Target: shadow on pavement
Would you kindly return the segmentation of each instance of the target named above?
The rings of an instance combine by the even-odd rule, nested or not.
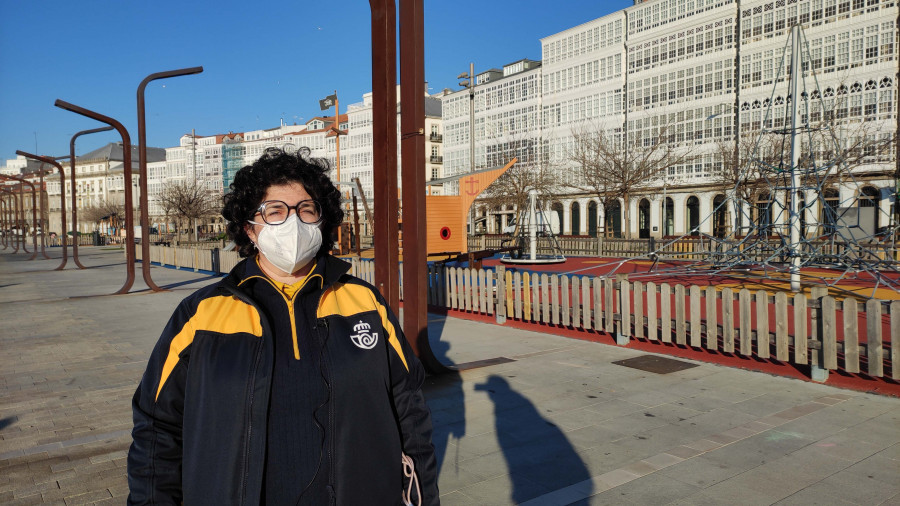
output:
[[[187,285],[195,283],[204,282],[211,280],[216,280],[221,279],[222,276],[216,275],[210,275],[205,277],[183,281],[182,282],[172,283],[160,287],[166,289],[173,289],[178,287]]]
[[[435,376],[429,376],[423,388],[432,416],[434,428],[432,439],[435,449],[438,471],[440,473],[451,442],[455,441],[452,446],[456,456],[455,460],[458,471],[458,442],[466,433],[465,406],[465,397],[462,386],[462,379],[457,371]],[[434,356],[443,364],[452,367],[456,364],[448,355],[450,344],[440,339],[443,333],[446,316],[428,313],[428,328],[429,340]]]
[[[521,503],[544,493],[590,479],[590,473],[572,445],[556,425],[542,417],[532,402],[511,388],[506,379],[493,374],[482,383],[475,385],[475,390],[487,392],[494,405],[495,427],[499,445],[507,465],[512,485],[511,501],[515,503]],[[589,504],[585,501],[573,504]]]

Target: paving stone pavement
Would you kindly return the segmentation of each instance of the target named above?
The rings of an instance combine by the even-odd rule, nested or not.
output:
[[[524,330],[430,314],[429,335],[437,355],[463,368],[459,374],[427,378],[426,390],[435,423],[434,443],[439,457],[443,505],[502,504],[562,505],[578,504],[900,504],[900,400],[708,364],[668,374],[657,374],[612,364],[644,352]],[[60,248],[48,251],[55,260],[26,261],[27,255],[0,250],[0,504],[124,504],[127,493],[125,462],[131,427],[130,400],[159,332],[181,298],[216,279],[204,274],[153,266],[153,281],[171,290],[154,294],[145,289],[139,265],[132,294],[111,296],[125,281],[124,254],[115,248],[81,247],[81,260],[90,269],[78,270],[70,258],[65,271],[52,270],[59,264]],[[500,356],[510,361],[470,369],[466,365]]]

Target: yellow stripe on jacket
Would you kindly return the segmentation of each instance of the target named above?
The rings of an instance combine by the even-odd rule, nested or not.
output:
[[[218,296],[202,300],[199,304],[195,313],[185,324],[181,330],[171,341],[168,354],[163,366],[160,377],[159,385],[156,395],[157,400],[165,383],[178,362],[180,353],[192,343],[196,332],[203,331],[208,331],[226,334],[248,333],[258,337],[262,337],[262,327],[259,315],[255,308],[232,296]]]
[[[371,289],[361,285],[346,283],[336,283],[323,294],[317,313],[317,317],[322,318],[332,315],[349,316],[373,310],[377,311],[381,318],[382,325],[388,336],[388,342],[397,354],[408,372],[409,368],[395,328],[388,316],[386,307],[379,303]]]

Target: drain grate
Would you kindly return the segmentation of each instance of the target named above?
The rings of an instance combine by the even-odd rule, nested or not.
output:
[[[650,372],[660,374],[666,374],[692,368],[699,365],[656,355],[643,355],[637,357],[613,362],[611,363]]]
[[[516,360],[505,357],[497,357],[495,358],[487,359],[453,365],[452,368],[460,371],[468,370],[511,362],[515,362]]]

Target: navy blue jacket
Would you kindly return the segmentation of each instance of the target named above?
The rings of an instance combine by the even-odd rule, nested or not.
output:
[[[316,336],[321,344],[321,382],[314,388],[326,388],[327,409],[320,409],[325,432],[319,473],[326,473],[330,502],[341,505],[399,504],[402,485],[401,451],[413,458],[423,495],[422,504],[439,504],[431,419],[421,389],[425,372],[402,334],[398,321],[375,288],[348,274],[349,264],[327,255],[320,257],[305,284],[297,304],[263,304],[254,297],[254,284],[267,281],[253,257],[238,264],[226,278],[187,297],[177,308],[152,353],[145,373],[133,399],[134,429],[128,460],[129,504],[258,504],[264,492],[268,417],[274,365],[273,319],[290,318],[296,354],[298,336]]]

